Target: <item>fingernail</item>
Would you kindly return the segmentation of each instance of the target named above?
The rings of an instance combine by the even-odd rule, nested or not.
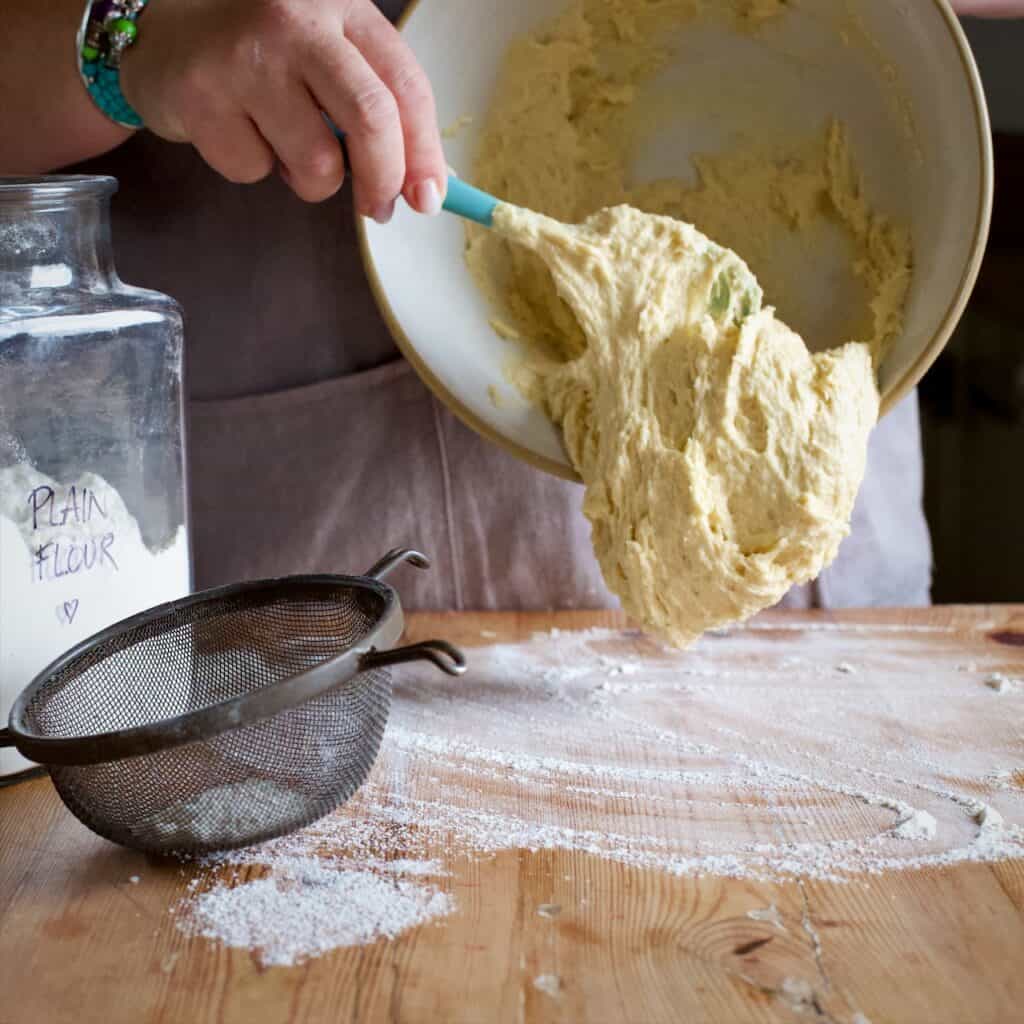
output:
[[[414,206],[420,213],[431,216],[439,214],[442,208],[442,195],[434,179],[429,179],[414,186],[413,191]]]
[[[378,206],[372,213],[372,219],[381,224],[387,224],[392,218],[396,205],[395,200],[391,200]]]

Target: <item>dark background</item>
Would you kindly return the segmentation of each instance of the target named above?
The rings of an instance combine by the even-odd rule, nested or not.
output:
[[[955,335],[920,387],[926,475],[926,509],[933,536],[936,567],[933,594],[934,602],[1024,602],[1024,22],[968,21],[966,25],[986,88],[995,136],[995,201],[989,246],[974,295]]]

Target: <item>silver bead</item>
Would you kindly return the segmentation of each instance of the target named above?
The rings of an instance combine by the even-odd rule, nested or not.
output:
[[[131,37],[123,33],[116,32],[108,34],[108,48],[105,62],[108,67],[113,68],[119,68],[123,54],[132,41]]]
[[[101,49],[104,32],[102,25],[97,20],[90,20],[88,24],[85,39],[85,44],[96,49]]]

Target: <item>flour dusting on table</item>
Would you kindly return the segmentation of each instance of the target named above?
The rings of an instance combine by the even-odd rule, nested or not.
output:
[[[194,897],[183,929],[237,947],[256,949],[264,966],[289,966],[340,947],[369,944],[382,938],[393,939],[408,929],[451,913],[453,900],[432,886],[354,868],[346,868],[315,856],[277,856],[273,858],[272,875],[232,885],[220,883]]]
[[[994,673],[986,678],[985,683],[990,689],[1002,694],[1020,692],[1024,687],[1024,680],[1016,679],[1009,677],[1002,673]]]
[[[979,632],[966,653],[964,636],[937,628],[781,624],[768,620],[708,637],[688,653],[671,652],[638,633],[552,631],[520,644],[501,644],[469,650],[470,673],[456,680],[414,667],[396,676],[394,706],[378,763],[364,787],[344,808],[295,835],[214,859],[217,871],[199,877],[178,916],[183,927],[229,944],[259,948],[266,963],[293,963],[335,947],[376,941],[456,912],[452,881],[468,863],[509,850],[570,850],[625,865],[679,876],[705,874],[776,881],[812,879],[852,882],[862,875],[1024,857],[1024,730],[1020,725],[1024,694],[1007,690],[996,700],[984,683],[994,673],[1021,675]],[[973,671],[962,671],[965,653],[972,657]],[[586,859],[574,861],[574,872],[585,872]]]

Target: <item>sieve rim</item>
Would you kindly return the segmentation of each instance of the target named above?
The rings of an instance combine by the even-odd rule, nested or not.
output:
[[[271,578],[213,588],[153,607],[114,624],[75,645],[39,672],[14,701],[9,718],[9,734],[20,754],[45,765],[82,766],[138,757],[200,741],[260,722],[326,694],[359,674],[368,653],[389,649],[401,638],[405,622],[396,589],[372,576],[314,574]],[[43,736],[29,729],[24,719],[27,708],[39,691],[61,672],[105,643],[158,619],[209,602],[257,593],[313,587],[336,590],[340,586],[375,593],[384,600],[384,608],[375,626],[345,651],[315,666],[244,694],[176,716],[123,729],[71,737]]]

